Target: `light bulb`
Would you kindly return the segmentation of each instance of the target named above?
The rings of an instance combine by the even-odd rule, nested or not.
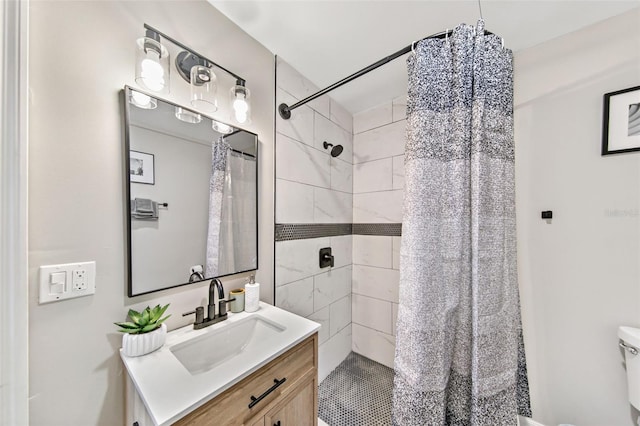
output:
[[[137,47],[136,52],[136,82],[142,87],[150,91],[162,93],[168,93],[170,80],[169,77],[169,53],[165,47],[159,42],[159,36],[153,37],[148,36],[136,40]]]
[[[223,134],[228,134],[232,132],[234,128],[226,124],[213,120],[212,123],[212,129],[216,131]]]
[[[252,122],[251,121],[250,91],[244,86],[244,81],[238,80],[237,84],[231,88],[230,93],[231,119],[238,123],[244,124]]]
[[[165,84],[164,75],[164,70],[159,61],[160,54],[152,49],[148,49],[146,57],[141,63],[141,76],[144,81],[144,83],[150,90],[159,91],[163,89]]]
[[[240,93],[239,93],[233,103],[233,107],[236,112],[239,113],[246,114],[249,108],[248,103],[246,102],[244,94]]]
[[[247,119],[247,113],[249,109],[249,105],[245,99],[244,93],[238,92],[234,101],[233,102],[233,107],[235,115],[236,120],[240,123],[244,123]]]
[[[236,110],[235,114],[235,118],[238,123],[242,123],[241,124],[246,122],[248,117],[246,112],[240,112]]]
[[[145,109],[154,109],[158,106],[156,100],[145,94],[131,90],[131,103],[140,108]]]

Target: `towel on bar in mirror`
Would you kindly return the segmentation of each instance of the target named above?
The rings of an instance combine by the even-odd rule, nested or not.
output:
[[[136,219],[147,220],[158,220],[158,203],[149,199],[135,198],[131,203],[131,216]]]

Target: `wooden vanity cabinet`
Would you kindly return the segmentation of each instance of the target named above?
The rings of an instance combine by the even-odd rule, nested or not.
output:
[[[311,336],[218,396],[176,422],[174,425],[215,426],[312,426],[317,424],[317,375],[318,337],[316,333]],[[249,408],[254,398],[259,398],[264,395],[262,399]]]
[[[276,405],[264,418],[264,423],[257,423],[261,426],[295,426],[314,426],[318,424],[317,415],[314,410],[308,409],[314,406],[317,400],[317,379],[314,377],[310,377],[297,387],[296,392],[292,393],[281,402]]]

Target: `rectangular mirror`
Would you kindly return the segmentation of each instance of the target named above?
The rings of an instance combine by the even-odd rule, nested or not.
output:
[[[258,268],[257,249],[257,135],[219,122],[181,106],[150,96],[126,86],[124,96],[126,118],[125,143],[126,197],[128,210],[128,296],[135,296],[213,278],[254,270]]]

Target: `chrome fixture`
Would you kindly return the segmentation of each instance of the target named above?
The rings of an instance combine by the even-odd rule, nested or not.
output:
[[[638,353],[638,349],[632,346],[627,344],[623,341],[619,341],[619,346],[627,351],[631,354],[633,355],[637,355]]]
[[[234,132],[235,130],[233,127],[221,122],[215,121],[217,120],[212,120],[212,129],[217,132],[223,134],[229,134]]]
[[[193,124],[197,124],[201,122],[202,116],[199,114],[183,108],[181,107],[175,107],[175,117],[180,120],[187,123]]]
[[[153,109],[157,108],[157,100],[150,96],[140,92],[131,89],[129,98],[129,102],[139,108],[144,109]]]
[[[227,304],[235,300],[235,299],[224,300],[224,289],[220,280],[216,278],[211,280],[209,287],[209,299],[207,307],[207,318],[204,318],[204,307],[200,306],[193,311],[181,314],[184,316],[195,314],[195,320],[193,326],[196,330],[204,328],[227,319],[228,318],[227,309]],[[216,289],[218,294],[218,313],[216,316],[215,303],[215,297]]]
[[[334,145],[325,141],[324,140],[323,145],[324,149],[328,149],[329,147],[333,147],[330,153],[332,157],[337,157],[341,154],[343,150],[343,146],[341,145]]]
[[[190,88],[191,96],[190,102],[193,107],[209,112],[213,112],[217,111],[218,107],[216,96],[217,86],[217,78],[212,69],[204,65],[196,65],[191,68]]]
[[[203,273],[198,271],[193,271],[195,272],[192,272],[189,278],[188,282],[191,283],[197,282],[201,281],[205,279]]]
[[[150,29],[146,29],[145,36],[136,41],[137,46],[136,55],[136,82],[142,87],[151,91],[161,93],[169,93],[169,53],[165,46],[160,43],[160,37],[159,33]]]
[[[137,41],[136,82],[142,87],[151,91],[165,93],[169,93],[169,51],[161,42],[162,38],[183,50],[175,58],[175,65],[178,73],[190,86],[190,102],[192,106],[204,112],[214,112],[218,110],[217,91],[218,80],[213,68],[221,70],[235,78],[237,83],[231,88],[231,101],[232,119],[236,122],[242,124],[250,123],[251,118],[249,101],[250,93],[246,86],[245,79],[192,50],[183,44],[152,27],[144,23],[145,36]],[[155,107],[143,101],[141,104],[134,103],[142,108],[151,109]],[[186,122],[194,122],[189,118]]]
[[[245,82],[242,80],[237,80],[235,86],[231,88],[231,103],[233,112],[231,118],[236,122],[240,124],[246,124],[251,122],[251,112],[249,100],[250,96],[250,91],[245,86]]]

